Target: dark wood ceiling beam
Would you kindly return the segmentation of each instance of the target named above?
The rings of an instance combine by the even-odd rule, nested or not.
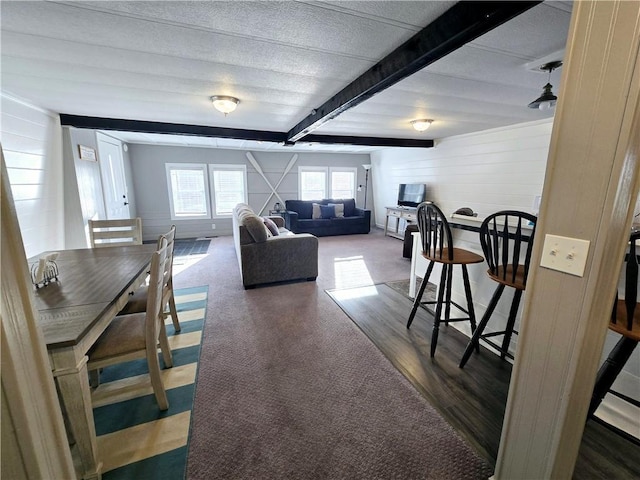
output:
[[[301,121],[288,132],[287,140],[293,142],[298,141],[328,121],[434,62],[469,42],[540,3],[542,1],[502,1],[494,2],[472,1],[460,1],[418,33],[356,79]]]
[[[367,146],[402,147],[407,147],[430,148],[434,146],[434,141],[431,139],[403,139],[395,138],[373,137],[340,136],[332,135],[316,135],[312,134],[304,137],[302,143],[308,142],[326,144],[345,144]]]
[[[204,126],[146,121],[83,116],[64,114],[60,114],[61,125],[66,126],[103,130],[122,131],[157,134],[167,134],[236,139],[244,140],[265,141],[284,143],[286,139],[286,132],[276,132]]]
[[[296,143],[286,141],[286,132],[279,132],[225,128],[217,127],[182,124],[96,117],[65,114],[59,114],[62,126],[100,130],[160,134],[182,135],[255,141],[273,142],[291,145]],[[433,147],[433,140],[396,139],[392,138],[316,135],[310,135],[305,138],[305,142],[312,142],[324,144],[348,144],[366,146],[412,147],[419,147],[426,148]]]

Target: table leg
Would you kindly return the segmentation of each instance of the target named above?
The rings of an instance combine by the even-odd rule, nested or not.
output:
[[[97,441],[86,365],[88,357],[84,357],[75,368],[57,369],[53,373],[56,380],[64,411],[66,412],[68,423],[74,438],[82,467],[81,473],[82,479],[97,480],[101,479],[102,464],[98,459]]]
[[[632,354],[638,343],[637,341],[623,336],[614,347],[598,372],[594,389],[588,413],[588,417],[592,416],[599,406],[620,372]]]

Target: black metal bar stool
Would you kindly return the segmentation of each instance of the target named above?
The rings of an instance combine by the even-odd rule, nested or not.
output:
[[[474,348],[478,350],[480,338],[499,351],[502,359],[506,357],[513,358],[508,349],[512,335],[518,333],[514,328],[516,318],[522,294],[525,289],[529,269],[535,229],[536,217],[530,213],[509,210],[494,213],[485,219],[480,228],[480,240],[483,252],[489,268],[487,272],[490,278],[499,283],[484,315],[467,346],[459,365],[460,369],[465,366]],[[515,289],[506,327],[501,331],[483,334],[489,320],[506,286],[510,287]],[[524,235],[523,226],[532,225],[531,235]],[[504,337],[500,345],[489,338],[501,335]],[[523,259],[520,254],[526,243],[526,250]]]
[[[446,217],[440,209],[432,202],[423,202],[417,208],[417,221],[422,243],[422,256],[429,261],[426,273],[419,290],[415,298],[412,310],[406,328],[410,328],[419,306],[427,304],[436,304],[431,342],[431,357],[435,355],[443,305],[445,306],[444,323],[469,320],[473,332],[476,327],[476,322],[467,267],[468,264],[482,263],[484,260],[482,256],[470,251],[453,247],[451,230]],[[451,290],[453,265],[460,265],[462,269],[467,308],[466,309],[451,300]],[[437,301],[421,301],[423,295],[435,263],[443,264]],[[450,318],[451,304],[469,316],[461,318]]]

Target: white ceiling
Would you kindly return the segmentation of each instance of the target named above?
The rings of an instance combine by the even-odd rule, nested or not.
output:
[[[206,1],[51,2],[2,0],[0,7],[1,25],[1,92],[55,112],[77,115],[281,132],[288,131],[323,103],[451,7],[456,2],[414,1]],[[572,2],[548,1],[533,8],[319,127],[313,134],[369,137],[435,139],[545,118],[554,114],[526,108],[528,103],[540,95],[548,75],[534,69],[545,61],[560,59],[565,46]],[[286,148],[275,144],[223,139],[120,132],[116,135],[129,142],[193,145],[256,150]],[[241,100],[237,110],[226,117],[212,108],[210,95],[233,95]],[[303,139],[293,149],[368,152],[372,147],[307,144]],[[434,118],[433,126],[423,134],[412,130],[409,121],[416,118]],[[561,69],[551,74],[555,94],[559,93]]]

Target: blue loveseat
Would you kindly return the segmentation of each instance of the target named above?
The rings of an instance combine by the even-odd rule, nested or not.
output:
[[[316,236],[326,236],[350,234],[365,234],[370,233],[371,211],[357,208],[355,204],[355,199],[327,199],[306,201],[300,200],[286,200],[285,204],[286,210],[284,214],[286,228],[295,233],[310,233]]]

